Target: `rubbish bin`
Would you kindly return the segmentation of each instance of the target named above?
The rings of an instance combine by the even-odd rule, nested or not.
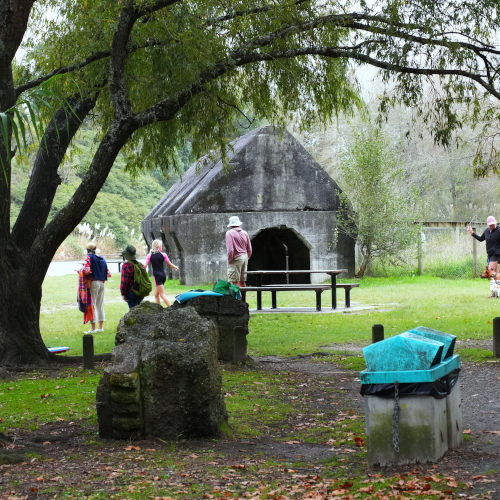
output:
[[[460,369],[460,357],[454,353],[456,336],[424,327],[419,327],[363,348],[367,369],[361,372],[361,393],[364,397],[369,465],[383,465],[432,462],[441,458],[448,449],[458,447],[462,439],[461,397],[458,376]]]

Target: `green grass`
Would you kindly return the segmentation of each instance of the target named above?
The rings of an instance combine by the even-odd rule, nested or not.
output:
[[[420,325],[457,335],[457,340],[478,339],[491,339],[495,299],[488,299],[489,288],[485,280],[447,280],[423,276],[411,278],[368,278],[360,281],[360,287],[352,291],[353,305],[376,305],[376,308],[363,311],[326,315],[305,314],[253,315],[250,322],[249,349],[251,354],[258,355],[270,354],[290,356],[299,353],[306,354],[321,350],[326,345],[333,344],[353,343],[362,346],[371,342],[371,332],[373,324],[383,324],[386,338]],[[292,305],[289,301],[293,300],[293,293],[284,294],[283,305]]]
[[[281,380],[281,375],[243,369],[239,371],[233,370],[224,370],[223,377],[223,389],[225,393],[225,400],[230,419],[229,423],[236,437],[254,437],[265,434],[269,426],[284,419],[295,411],[293,404],[285,403],[281,400],[289,390],[289,386]],[[231,425],[237,423],[236,427]]]
[[[371,343],[371,329],[374,324],[383,324],[386,338],[420,325],[457,335],[457,340],[478,339],[491,339],[496,300],[487,298],[489,290],[487,281],[481,280],[449,280],[424,276],[422,277],[366,278],[360,281],[360,288],[353,289],[351,299],[354,306],[376,306],[367,310],[328,314],[258,314],[250,316],[248,350],[250,355],[274,355],[291,356],[322,351],[326,345],[347,343],[362,346]],[[76,291],[77,281],[76,276],[47,277],[44,283],[40,323],[43,340],[49,346],[65,345],[71,348],[67,355],[82,354],[82,333],[89,328],[82,323],[82,315],[76,307]],[[116,274],[106,286],[105,307],[106,315],[105,332],[94,336],[95,353],[110,352],[114,345],[114,337],[119,320],[129,310],[119,293],[119,280]],[[307,292],[287,292],[278,294],[278,306],[314,305],[314,294]],[[166,292],[172,298],[181,292],[201,286],[182,286],[176,280],[167,282]],[[255,294],[249,294],[249,308],[255,308]],[[329,292],[324,292],[323,304],[328,304],[330,300]],[[264,307],[271,298],[264,294]],[[487,361],[487,355],[475,359]],[[341,306],[344,292],[339,292]],[[201,288],[211,288],[207,284]],[[154,300],[151,295],[147,300]]]
[[[476,363],[489,362],[498,362],[499,360],[498,358],[494,357],[492,351],[484,349],[476,348],[463,348],[459,350],[459,352],[462,360],[468,361]]]
[[[50,377],[43,373],[33,372],[16,381],[0,381],[0,432],[13,428],[37,429],[40,423],[61,420],[78,420],[85,419],[96,420],[95,409],[96,388],[101,374],[93,371],[79,370],[63,370],[57,377]]]

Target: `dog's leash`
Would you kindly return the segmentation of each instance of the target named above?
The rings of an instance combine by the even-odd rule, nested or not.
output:
[[[472,226],[472,223],[474,219],[476,216],[475,214],[467,224],[467,226]]]

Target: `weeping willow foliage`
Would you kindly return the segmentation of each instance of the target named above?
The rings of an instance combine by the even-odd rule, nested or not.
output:
[[[223,153],[236,132],[236,122],[244,115],[278,124],[285,124],[293,118],[303,129],[318,121],[326,122],[339,113],[350,113],[359,105],[358,85],[353,72],[354,65],[365,63],[379,67],[386,81],[391,83],[391,92],[381,97],[381,111],[396,101],[415,108],[440,144],[451,145],[465,122],[480,123],[483,140],[479,140],[475,163],[477,175],[498,169],[497,137],[500,99],[498,33],[498,0],[463,1],[459,0],[395,0],[319,2],[315,0],[205,0],[179,1],[157,0],[42,0],[34,4],[29,34],[24,43],[25,56],[14,72],[18,88],[46,75],[59,74],[63,76],[46,80],[43,88],[46,93],[44,106],[37,106],[33,88],[27,90],[18,105],[0,116],[4,140],[9,122],[14,129],[15,141],[23,143],[23,122],[31,118],[37,124],[48,118],[55,97],[100,91],[95,111],[100,130],[106,130],[114,116],[109,84],[113,39],[124,11],[132,7],[139,12],[127,43],[128,54],[123,68],[127,97],[133,111],[137,113],[179,98],[185,99],[174,117],[154,122],[137,130],[127,144],[129,171],[158,166],[165,170],[175,169],[178,152],[188,137],[196,157],[216,148]],[[419,105],[423,94],[436,97],[428,108]]]
[[[337,224],[337,232],[357,240],[362,257],[359,275],[363,275],[364,271],[374,258],[381,258],[389,262],[396,262],[407,248],[415,246],[420,229],[416,223],[419,219],[418,199],[413,191],[401,192],[401,181],[404,174],[399,162],[396,145],[392,145],[379,129],[367,122],[361,130],[356,130],[350,147],[342,156],[340,164],[340,183],[343,190],[340,196],[340,205]]]

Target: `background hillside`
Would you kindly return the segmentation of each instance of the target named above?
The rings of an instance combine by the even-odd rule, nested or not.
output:
[[[500,184],[497,176],[475,179],[473,172],[473,159],[475,151],[475,137],[470,130],[464,129],[456,142],[446,148],[435,145],[422,124],[416,120],[412,109],[397,106],[381,122],[384,135],[389,139],[399,157],[404,173],[400,188],[401,192],[417,192],[419,207],[407,207],[420,213],[422,221],[483,221],[489,213],[500,217],[498,200],[500,196]],[[157,167],[139,173],[128,168],[132,164],[123,153],[119,156],[104,186],[86,217],[57,252],[55,259],[80,258],[88,240],[96,239],[103,254],[117,253],[124,245],[131,243],[144,252],[146,248],[140,234],[140,222],[195,159],[191,153],[191,146],[187,143],[178,156],[175,171],[164,173]],[[374,122],[377,118],[377,99],[373,97],[363,112],[348,118],[338,117],[336,122],[324,127],[316,127],[307,132],[299,132],[300,124],[290,123],[288,128],[345,191],[343,178],[338,167],[342,156],[352,145],[354,133],[366,125],[367,118]],[[73,147],[60,171],[61,181],[51,214],[56,213],[72,195],[91,160],[96,144],[96,134],[91,125],[87,125],[74,141]],[[33,159],[28,153],[25,157],[17,155],[12,177],[13,189],[11,225],[15,221],[25,194]],[[240,127],[239,136],[265,123],[255,120],[248,128]],[[347,192],[348,197],[352,199],[357,194]]]
[[[94,204],[82,222],[59,249],[55,259],[69,259],[80,258],[88,241],[92,239],[96,240],[101,251],[107,254],[117,252],[130,242],[139,248],[144,247],[140,232],[140,222],[180,176],[175,172],[166,177],[158,168],[138,174],[127,171],[127,159],[122,153],[118,158]],[[79,184],[82,176],[91,161],[94,144],[94,134],[88,126],[74,141],[74,146],[60,173],[62,182],[57,191],[51,214],[52,216],[65,205]],[[19,213],[29,180],[32,159],[29,155],[16,158],[12,176],[13,192],[11,212],[11,225],[13,225]],[[189,146],[179,156],[178,171],[183,172],[190,163]]]

